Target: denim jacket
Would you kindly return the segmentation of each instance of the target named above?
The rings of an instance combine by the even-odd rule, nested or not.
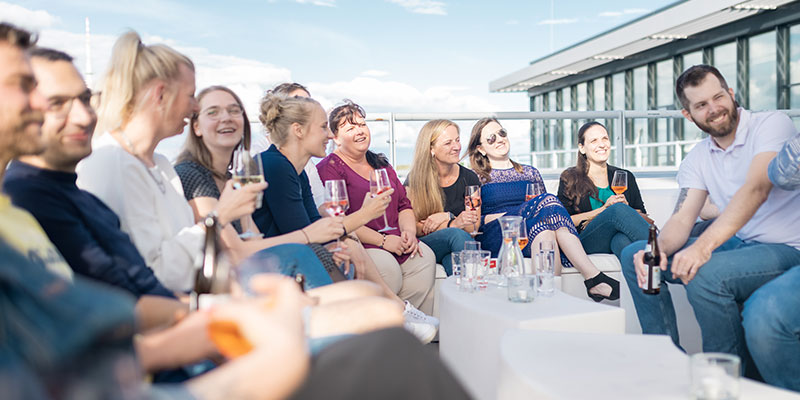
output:
[[[776,186],[785,190],[791,190],[800,189],[800,132],[785,143],[783,147],[777,154],[768,167],[768,176],[771,182]]]

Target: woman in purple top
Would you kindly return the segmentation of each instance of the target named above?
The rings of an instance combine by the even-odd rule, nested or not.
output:
[[[385,213],[388,225],[396,228],[382,233],[378,231],[385,227],[384,217],[374,219],[355,231],[386,282],[397,294],[428,314],[432,313],[434,292],[435,256],[432,250],[416,238],[416,219],[405,191],[395,172],[384,156],[369,151],[371,133],[365,122],[365,110],[356,104],[349,101],[330,112],[329,123],[337,146],[336,150],[317,164],[321,180],[343,179],[347,184],[350,207],[348,213],[357,211],[370,189],[369,179],[375,170],[383,168],[387,170],[394,192]]]

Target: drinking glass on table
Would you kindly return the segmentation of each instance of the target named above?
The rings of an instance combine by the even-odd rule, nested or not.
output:
[[[465,207],[470,210],[473,211],[477,210],[481,205],[481,197],[480,186],[476,185],[471,185],[466,187],[465,192]],[[473,231],[468,233],[474,237],[482,232],[477,231],[477,225],[473,223]]]
[[[231,172],[234,183],[233,188],[238,189],[249,183],[256,183],[265,182],[262,161],[260,157],[251,157],[250,152],[242,146],[240,146],[234,153]],[[257,237],[263,237],[263,234],[259,234],[251,230],[249,220],[249,216],[242,219],[242,226],[243,232],[238,236],[242,239],[247,239]],[[263,192],[257,195],[255,207],[257,209],[261,207],[263,202]]]
[[[537,293],[543,296],[548,297],[554,295],[554,280],[555,258],[555,242],[550,240],[546,240],[539,243],[538,263],[535,270],[537,281]]]
[[[707,400],[738,399],[740,394],[740,357],[724,353],[698,353],[690,356],[690,398]]]
[[[378,195],[392,188],[388,173],[384,167],[380,169],[376,169],[370,176],[370,192],[373,197]],[[391,227],[388,222],[385,211],[383,212],[384,227],[377,232],[384,232],[396,229],[395,227]]]
[[[325,182],[324,207],[325,210],[330,216],[335,217],[343,216],[349,207],[349,201],[345,180],[329,180]],[[336,247],[330,251],[338,251],[342,250],[339,238],[336,241]]]
[[[618,195],[624,193],[627,189],[627,174],[625,171],[617,170],[615,172],[610,186],[613,192]]]
[[[463,271],[462,266],[463,266],[462,261],[462,252],[452,252],[451,254],[452,268],[452,272],[455,277],[455,282],[456,286],[460,286],[461,284],[462,275]]]

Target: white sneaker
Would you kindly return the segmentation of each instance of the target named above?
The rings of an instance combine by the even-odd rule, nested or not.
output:
[[[404,317],[405,321],[408,322],[423,323],[432,325],[435,327],[439,327],[439,321],[436,317],[429,316],[419,310],[409,302],[405,300]]]
[[[431,342],[434,338],[437,332],[437,328],[430,324],[418,322],[410,322],[406,321],[404,324],[404,328],[411,333],[420,340],[423,344],[427,344]]]

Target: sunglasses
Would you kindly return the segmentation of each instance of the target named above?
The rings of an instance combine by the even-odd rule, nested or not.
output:
[[[486,144],[488,145],[492,145],[497,141],[497,137],[498,135],[503,138],[507,138],[507,131],[504,129],[502,129],[497,132],[490,135],[486,138]]]

